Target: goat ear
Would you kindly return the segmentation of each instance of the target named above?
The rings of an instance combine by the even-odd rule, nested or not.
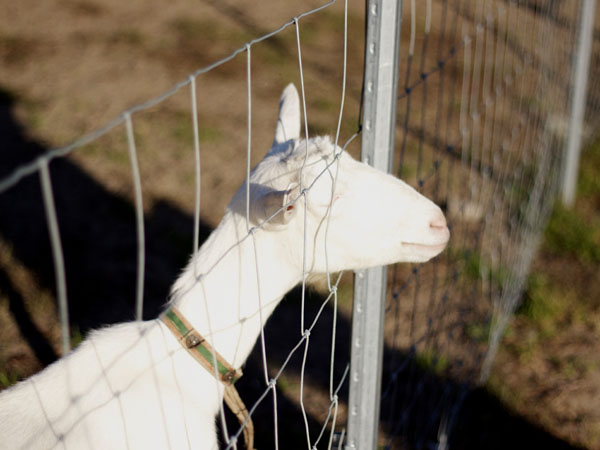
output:
[[[280,144],[294,139],[298,139],[300,135],[300,103],[298,93],[294,85],[291,82],[283,91],[280,100],[278,117],[275,131],[275,135],[273,145]]]
[[[258,214],[257,220],[260,224],[265,220],[276,214],[264,227],[269,227],[285,225],[295,216],[297,209],[297,202],[289,204],[299,196],[299,186],[295,183],[288,185],[288,189],[281,191],[273,191],[263,194],[257,201],[256,207]]]

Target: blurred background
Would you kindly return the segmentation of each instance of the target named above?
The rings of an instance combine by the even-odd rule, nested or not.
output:
[[[194,71],[224,57],[248,41],[269,32],[300,13],[323,4],[319,1],[280,2],[159,0],[63,0],[0,2],[0,179],[50,149],[60,147],[106,124],[129,108],[165,92]],[[600,147],[598,121],[600,27],[596,24],[588,109],[596,112],[588,119],[574,207],[555,205],[525,283],[522,299],[507,327],[487,381],[465,394],[452,434],[452,448],[600,448]],[[136,241],[132,183],[125,131],[122,125],[50,165],[65,256],[72,339],[74,346],[94,327],[134,318]],[[0,390],[38,371],[60,357],[60,330],[56,304],[53,266],[38,178],[34,173],[0,196]],[[133,116],[143,188],[147,251],[144,317],[155,317],[168,295],[169,287],[191,254],[194,204],[193,133],[188,85],[158,105]],[[201,235],[205,237],[217,225],[228,202],[245,177],[247,151],[247,55],[243,54],[197,78],[202,173]],[[344,6],[341,2],[299,21],[309,134],[335,134],[342,93]],[[296,31],[293,26],[251,48],[252,114],[251,160],[253,165],[263,157],[272,142],[279,95],[288,82],[300,83]],[[345,143],[359,128],[364,46],[364,1],[350,1],[348,9],[348,82],[339,143]],[[424,144],[418,125],[402,126],[404,118],[421,114],[403,99],[399,101],[396,170],[416,187],[429,167],[438,170],[434,154],[436,138]],[[414,78],[421,60],[434,66],[436,54],[451,52],[450,25],[477,9],[477,2],[434,1],[431,41],[417,34]],[[311,348],[304,391],[311,426],[323,422],[328,409],[329,355],[330,337],[326,333]],[[301,359],[295,357],[279,383],[281,440],[284,448],[305,448],[304,427],[298,404]],[[299,337],[288,331],[298,321],[299,292],[292,292],[266,328],[271,369],[275,372]],[[352,274],[345,274],[340,289],[336,379],[340,378],[347,359],[352,301]],[[253,353],[239,387],[248,405],[263,392],[259,353]],[[574,20],[579,10],[569,1],[519,2],[523,11],[555,11],[556,22]],[[269,448],[272,422],[270,404],[257,411],[258,448]],[[409,2],[404,2],[401,84],[408,83]],[[445,364],[419,355],[410,377],[437,376]],[[309,294],[308,316],[315,315],[322,301],[323,287],[315,286]],[[450,210],[449,194],[426,186],[422,189]],[[487,341],[489,331],[472,328],[464,333],[473,341]],[[406,437],[392,447],[421,448],[426,444]],[[443,124],[459,123],[460,95],[456,96],[453,116]],[[385,413],[382,435],[394,436],[394,425]],[[464,54],[448,79],[461,81]],[[433,117],[422,118],[420,131],[437,126]],[[436,80],[427,101],[434,102],[443,80]],[[334,313],[328,308],[320,326],[327,331]],[[395,282],[411,277],[408,267],[396,273]],[[423,30],[426,15],[421,5],[416,24]],[[354,156],[360,156],[359,139],[347,147]],[[422,285],[436,276],[432,270],[421,274]],[[339,424],[345,422],[345,405],[341,405]],[[390,344],[386,352],[396,359],[394,346]],[[475,343],[461,351],[477,353]]]

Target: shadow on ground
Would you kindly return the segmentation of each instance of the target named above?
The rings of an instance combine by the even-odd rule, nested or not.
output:
[[[134,209],[128,201],[110,192],[77,165],[64,158],[51,162],[51,174],[64,253],[71,325],[84,333],[93,328],[133,318],[136,279],[136,238]],[[397,388],[387,392],[382,407],[383,428],[392,438],[390,448],[435,448],[430,444],[437,440],[439,424],[447,418],[455,419],[450,441],[452,448],[465,449],[536,448],[553,449],[574,448],[508,411],[493,397],[481,390],[467,394],[467,388],[420,369],[412,356],[386,348],[385,361],[396,361],[403,369],[387,368],[385,373],[395,372],[394,384]],[[41,286],[55,291],[52,258],[38,177],[33,174],[0,196],[0,235],[10,246],[15,257],[34,274]],[[146,235],[145,318],[155,317],[166,299],[171,284],[187,260],[191,243],[193,221],[190,215],[164,201],[157,201],[145,218]],[[308,412],[316,401],[325,412],[329,404],[329,388],[332,309],[327,307],[313,332],[306,362],[305,375],[313,393],[304,397]],[[10,95],[0,97],[0,179],[9,174],[18,166],[47,151],[44,145],[29,139],[14,116]],[[296,289],[287,296],[268,323],[265,331],[269,363],[280,366],[299,341],[300,290]],[[9,277],[5,268],[0,267],[0,288],[9,301],[9,310],[22,335],[43,366],[51,363],[58,356],[30,316],[23,298],[22,287]],[[306,449],[306,431],[302,411],[296,398],[287,395],[285,386],[280,385],[281,393],[277,398],[280,449]],[[265,390],[261,349],[258,344],[249,359],[239,389],[247,404],[252,405]],[[272,395],[268,395],[255,411],[256,449],[273,448],[274,424]],[[339,383],[347,363],[351,322],[339,315],[337,325],[334,381]],[[310,293],[306,303],[307,324],[315,316],[324,299],[317,294]],[[297,378],[301,371],[304,350],[302,346],[292,357],[286,370]],[[306,414],[313,443],[322,425],[317,417]],[[211,229],[201,225],[201,236],[206,238]],[[347,384],[340,392],[340,400],[346,401]],[[324,449],[328,438],[327,433],[318,446]],[[390,377],[386,374],[382,386],[390,386]],[[463,403],[460,413],[452,407]]]

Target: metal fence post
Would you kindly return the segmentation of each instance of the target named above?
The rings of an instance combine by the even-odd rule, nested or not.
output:
[[[352,327],[348,430],[346,450],[360,450],[375,449],[377,445],[379,417],[383,345],[384,314],[385,310],[387,267],[380,267],[372,269],[355,272],[354,298]],[[398,0],[372,0],[368,2],[365,68],[363,124],[362,137],[362,160],[379,169],[390,172],[393,165],[393,159],[397,97],[398,56],[402,2]]]
[[[579,34],[576,58],[572,78],[573,83],[569,124],[569,133],[566,146],[566,160],[562,184],[562,201],[567,206],[572,206],[575,199],[576,187],[585,111],[587,82],[593,39],[595,15],[596,0],[582,0],[581,8]]]

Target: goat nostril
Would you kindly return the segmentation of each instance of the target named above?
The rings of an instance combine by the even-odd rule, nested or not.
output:
[[[447,223],[445,218],[443,214],[440,214],[430,221],[430,227],[432,228],[436,228],[443,229],[447,228]]]

